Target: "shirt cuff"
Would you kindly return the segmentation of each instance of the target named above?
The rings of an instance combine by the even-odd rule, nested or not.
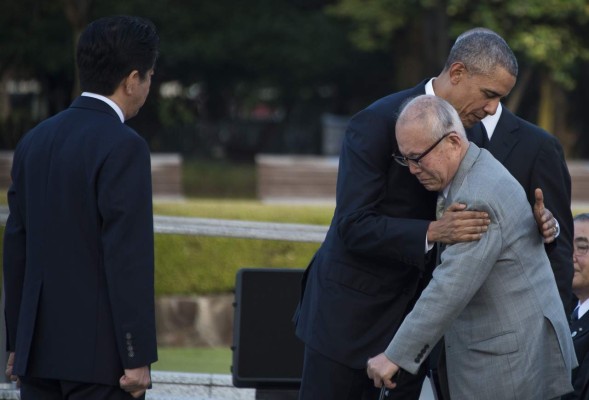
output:
[[[431,250],[433,249],[435,243],[432,243],[430,244],[427,239],[427,235],[426,234],[425,243],[425,253],[427,253]]]

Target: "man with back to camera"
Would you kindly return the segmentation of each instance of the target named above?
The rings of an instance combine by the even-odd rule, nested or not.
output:
[[[490,214],[491,223],[480,241],[449,245],[442,252],[440,265],[436,267],[430,282],[384,352],[368,361],[367,373],[376,386],[394,388],[392,378],[401,368],[415,375],[435,344],[444,334],[450,398],[456,400],[556,399],[572,390],[569,373],[577,364],[566,317],[546,252],[522,187],[504,167],[487,151],[469,143],[457,113],[449,103],[436,96],[424,95],[411,100],[397,119],[396,134],[399,151],[394,160],[407,167],[427,190],[440,193],[447,203],[460,202]]]
[[[584,400],[589,398],[589,312],[589,279],[589,213],[582,213],[574,217],[574,276],[572,282],[573,291],[578,299],[578,303],[571,316],[570,328],[573,342],[579,365],[572,373],[572,380],[574,392],[564,397],[563,400]]]
[[[440,221],[435,221],[436,195],[425,190],[406,168],[402,168],[392,161],[391,154],[397,151],[394,128],[398,110],[405,100],[426,93],[435,94],[447,100],[456,108],[465,127],[473,127],[485,116],[494,114],[501,98],[507,95],[515,84],[518,63],[504,40],[494,33],[474,32],[454,45],[442,73],[434,80],[426,80],[415,87],[381,99],[352,117],[343,141],[338,174],[336,209],[327,237],[308,267],[304,277],[302,299],[295,318],[297,335],[305,344],[305,356],[300,394],[300,399],[376,399],[379,394],[365,374],[365,361],[385,347],[427,283],[436,258],[431,250],[434,242],[449,243],[468,240],[478,240],[489,222],[486,213],[461,212],[467,205],[451,205]],[[395,391],[396,399],[418,399],[426,369],[424,365],[416,376],[408,376],[406,382]],[[534,213],[547,242],[553,241],[556,223],[540,199]]]
[[[150,383],[150,364],[158,360],[155,328],[153,228],[150,153],[145,140],[123,122],[137,114],[147,98],[158,53],[159,38],[152,23],[141,18],[128,16],[103,17],[89,24],[80,37],[77,47],[77,58],[82,94],[65,110],[41,123],[25,135],[15,150],[8,197],[10,212],[4,235],[4,284],[6,299],[7,348],[10,352],[6,374],[14,380],[20,379],[21,399],[120,399],[143,398]]]

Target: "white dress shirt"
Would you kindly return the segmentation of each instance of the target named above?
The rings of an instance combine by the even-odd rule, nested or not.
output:
[[[80,96],[90,97],[101,100],[108,104],[115,111],[119,117],[122,123],[124,123],[125,119],[124,120],[124,115],[121,108],[113,101],[105,96],[89,92],[83,92]]]

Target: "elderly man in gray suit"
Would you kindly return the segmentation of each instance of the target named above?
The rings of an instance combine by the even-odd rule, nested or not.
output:
[[[467,141],[463,126],[454,108],[440,97],[422,95],[409,102],[397,120],[396,133],[400,154],[394,156],[396,161],[408,167],[426,189],[441,192],[447,205],[456,202],[465,203],[471,209],[489,212],[491,222],[488,231],[480,241],[454,244],[445,248],[432,279],[384,352],[368,361],[367,372],[378,388],[384,385],[391,389],[402,382],[402,376],[394,377],[401,369],[415,374],[435,344],[444,335],[449,391],[452,400],[554,399],[572,391],[571,371],[577,364],[570,333],[553,274],[525,194],[521,186],[501,164],[488,152]]]

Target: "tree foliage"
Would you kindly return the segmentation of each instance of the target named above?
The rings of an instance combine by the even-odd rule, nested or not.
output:
[[[521,68],[518,83],[510,98],[510,105],[532,121],[541,123],[551,131],[570,131],[585,126],[584,115],[571,117],[582,122],[568,123],[569,118],[559,119],[557,109],[561,114],[575,111],[564,94],[573,93],[578,102],[585,98],[577,86],[585,81],[589,55],[589,7],[584,0],[483,0],[475,2],[466,0],[252,0],[245,2],[230,0],[201,1],[163,0],[100,0],[0,0],[0,77],[7,79],[34,79],[40,80],[49,115],[64,108],[75,94],[74,45],[78,35],[88,21],[104,15],[131,14],[145,16],[155,22],[162,40],[154,87],[144,111],[134,122],[145,131],[155,148],[165,149],[163,132],[192,132],[190,141],[217,142],[233,130],[226,122],[247,117],[261,102],[278,111],[281,123],[271,129],[291,133],[291,139],[316,134],[321,112],[351,114],[380,96],[409,86],[440,71],[450,46],[459,33],[475,26],[486,26],[500,33],[516,52]],[[174,81],[183,88],[183,95],[177,98],[160,98],[157,94],[160,83]],[[13,124],[12,130],[24,129],[24,124]],[[187,145],[185,139],[173,145]]]

